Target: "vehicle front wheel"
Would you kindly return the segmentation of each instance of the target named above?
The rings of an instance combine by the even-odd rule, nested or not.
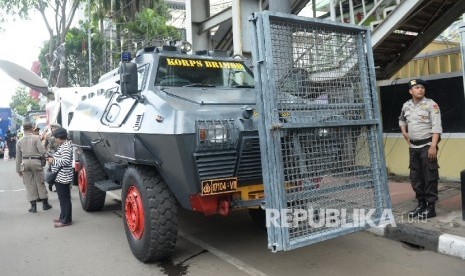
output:
[[[166,184],[154,168],[142,166],[132,166],[127,169],[123,179],[122,202],[123,217],[125,230],[129,245],[136,258],[143,262],[152,262],[164,259],[172,255],[176,246],[178,225],[176,199]]]
[[[85,211],[97,211],[102,209],[105,202],[106,192],[99,189],[94,185],[96,181],[104,180],[106,176],[98,161],[95,157],[93,153],[89,151],[84,151],[80,156],[80,168],[77,175],[80,200],[82,207]]]

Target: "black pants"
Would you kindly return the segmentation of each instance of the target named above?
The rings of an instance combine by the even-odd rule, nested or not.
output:
[[[439,175],[438,170],[439,168],[437,160],[431,161],[428,158],[428,150],[430,146],[428,145],[422,148],[410,148],[410,178],[412,187],[416,195],[417,201],[424,201],[432,203],[436,202],[438,199],[438,183]]]
[[[9,155],[9,159],[12,159],[16,157],[16,147],[10,146],[12,147],[8,147]]]
[[[67,224],[72,222],[72,207],[70,189],[70,185],[72,184],[65,184],[55,183],[56,190],[57,192],[61,210],[59,218],[61,222],[62,223]]]

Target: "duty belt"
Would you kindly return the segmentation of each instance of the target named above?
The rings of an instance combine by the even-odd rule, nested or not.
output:
[[[35,159],[39,160],[43,158],[39,157],[31,156],[29,157],[23,157],[23,159]]]
[[[417,141],[410,140],[410,143],[416,146],[418,146],[426,144],[430,142],[432,142],[432,137],[430,137],[425,139],[419,140],[415,140]],[[440,137],[438,141],[439,143],[440,139]]]

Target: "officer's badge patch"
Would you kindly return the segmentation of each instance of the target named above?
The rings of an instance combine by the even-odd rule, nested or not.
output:
[[[415,86],[416,84],[416,80],[411,80],[410,82],[410,86]]]
[[[435,113],[438,114],[439,112],[439,108],[437,104],[433,104],[433,108]]]

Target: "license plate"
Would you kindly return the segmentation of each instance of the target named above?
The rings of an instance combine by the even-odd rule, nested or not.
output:
[[[215,179],[202,181],[202,195],[209,195],[225,193],[235,191],[237,190],[237,177],[232,177],[234,178]]]

